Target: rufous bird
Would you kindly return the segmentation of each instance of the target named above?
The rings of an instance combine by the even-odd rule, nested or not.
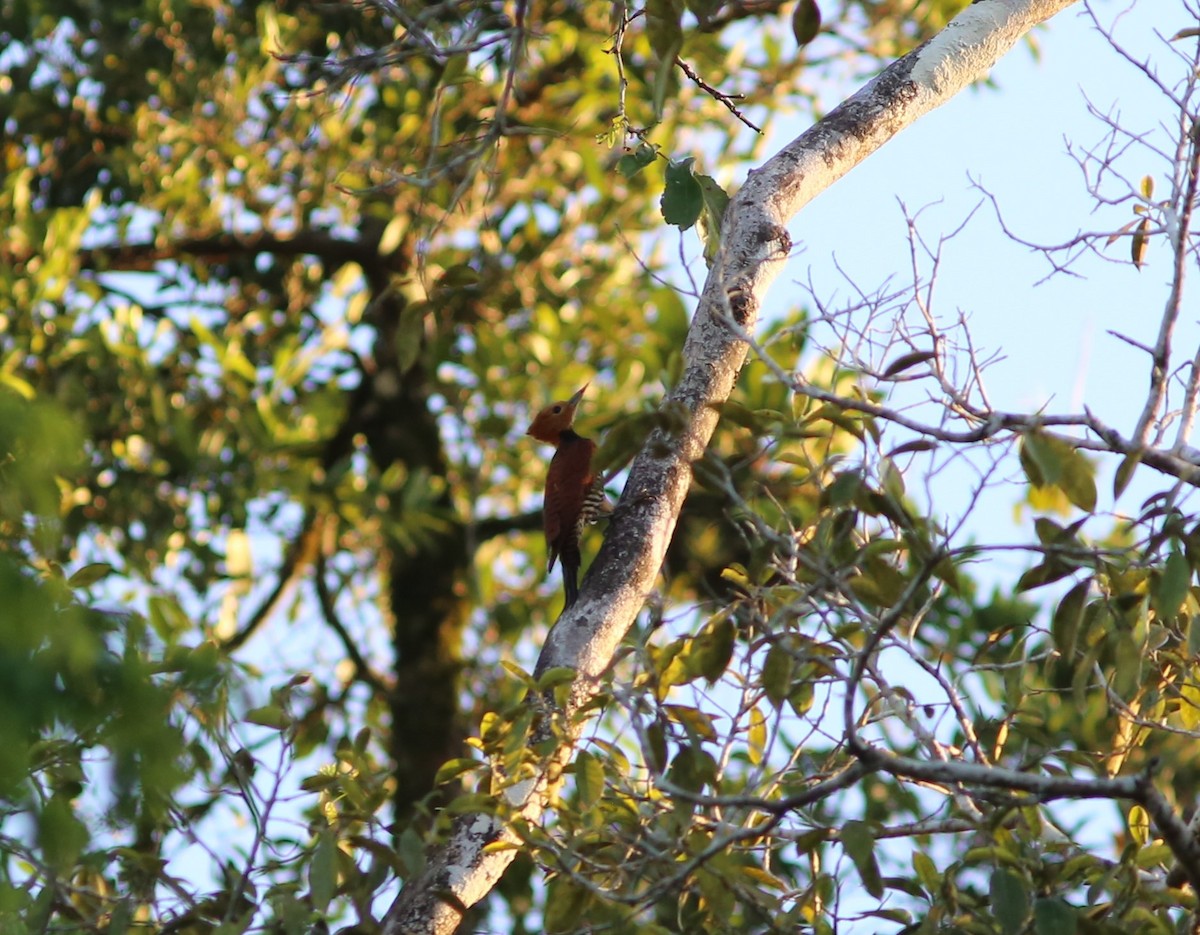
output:
[[[608,506],[604,493],[602,479],[598,477],[592,464],[597,444],[575,432],[572,426],[576,410],[587,388],[587,384],[569,399],[550,404],[537,413],[526,434],[557,448],[548,468],[545,491],[543,523],[548,552],[548,571],[552,571],[556,560],[561,562],[565,593],[564,610],[572,606],[578,595],[578,577],[581,564],[580,544],[584,525],[595,521]]]

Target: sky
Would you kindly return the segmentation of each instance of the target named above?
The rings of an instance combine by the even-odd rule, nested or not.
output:
[[[799,250],[770,293],[764,315],[806,299],[805,290],[835,306],[860,288],[869,293],[889,283],[893,290],[913,281],[905,212],[919,214],[919,231],[932,244],[971,219],[945,246],[933,304],[941,319],[967,315],[971,337],[982,356],[1001,355],[983,374],[995,407],[1014,411],[1080,412],[1084,405],[1128,437],[1140,410],[1149,377],[1148,356],[1106,332],[1116,330],[1145,344],[1153,344],[1168,292],[1170,257],[1165,245],[1152,241],[1141,271],[1130,265],[1128,239],[1104,249],[1104,257],[1084,256],[1068,274],[1054,274],[1045,256],[1005,237],[987,193],[994,198],[1009,230],[1027,242],[1061,244],[1082,231],[1113,231],[1134,219],[1131,201],[1099,208],[1088,190],[1080,156],[1103,145],[1112,129],[1088,110],[1095,109],[1169,154],[1170,141],[1162,128],[1177,121],[1169,101],[1135,66],[1118,55],[1082,5],[1066,9],[1036,33],[1037,55],[1020,43],[992,71],[994,86],[969,89],[912,125],[806,206],[788,228]],[[1097,3],[1096,19],[1135,60],[1153,60],[1165,84],[1176,86],[1186,71],[1163,39],[1196,22],[1179,0],[1127,4]],[[1103,186],[1106,197],[1121,198],[1150,174],[1160,196],[1168,190],[1169,163],[1160,152],[1135,144],[1125,148],[1113,167],[1122,175]],[[1014,506],[1023,493],[1016,485],[987,501],[967,532],[1013,527]],[[954,471],[933,489],[934,508],[952,517],[962,513],[971,474],[954,483]],[[1197,344],[1197,307],[1185,299],[1177,345],[1189,359]],[[1115,507],[1126,514],[1137,509],[1141,492],[1163,486],[1139,475]],[[1112,509],[1111,472],[1116,464],[1100,465],[1100,509]],[[774,141],[783,142],[808,125],[798,120],[770,127]]]

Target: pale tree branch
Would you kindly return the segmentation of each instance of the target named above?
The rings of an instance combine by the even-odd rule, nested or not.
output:
[[[967,7],[934,39],[896,62],[752,173],[728,206],[722,231],[722,247],[709,274],[685,344],[683,376],[665,402],[677,430],[654,432],[634,464],[602,547],[583,582],[578,600],[551,630],[534,674],[565,666],[576,673],[568,694],[562,741],[533,778],[509,787],[506,797],[514,812],[525,821],[537,821],[582,728],[577,714],[593,698],[619,644],[651,593],[691,482],[691,465],[703,454],[747,355],[747,343],[725,324],[727,316],[748,332],[754,329],[766,291],[785,264],[793,244],[784,226],[812,199],[906,127],[980,78],[1030,29],[1072,4],[1073,0],[981,0]],[[415,932],[447,933],[456,929],[464,910],[486,896],[515,855],[514,848],[487,848],[496,841],[519,842],[503,819],[480,813],[457,818],[446,841],[431,853],[424,873],[408,881],[384,919],[385,935]]]

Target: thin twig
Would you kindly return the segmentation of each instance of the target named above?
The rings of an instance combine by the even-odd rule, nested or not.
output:
[[[693,81],[700,89],[722,104],[741,122],[758,133],[763,133],[762,129],[747,118],[741,111],[734,102],[743,99],[743,94],[727,95],[704,81],[687,63],[677,56],[675,62],[689,79]]]

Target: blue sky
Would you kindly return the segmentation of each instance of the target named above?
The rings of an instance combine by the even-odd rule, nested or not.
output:
[[[920,230],[932,242],[956,229],[984,201],[972,219],[945,247],[935,301],[942,318],[966,313],[975,346],[1004,356],[984,372],[996,408],[1023,411],[1078,412],[1085,405],[1128,437],[1141,406],[1150,371],[1146,355],[1105,332],[1110,328],[1152,345],[1167,295],[1171,256],[1163,244],[1152,242],[1142,271],[1129,264],[1129,241],[1123,240],[1072,267],[1080,276],[1055,275],[1045,257],[1005,237],[980,188],[993,195],[1009,228],[1025,240],[1046,244],[1066,242],[1081,231],[1113,231],[1134,218],[1131,201],[1099,208],[1087,188],[1079,157],[1103,143],[1111,129],[1089,111],[1089,105],[1169,152],[1170,140],[1163,128],[1176,119],[1169,101],[1138,69],[1115,52],[1082,5],[1064,11],[1036,33],[1037,56],[1021,43],[993,71],[994,86],[968,90],[911,126],[808,205],[789,227],[801,251],[776,283],[768,300],[768,312],[805,300],[800,286],[811,280],[823,300],[848,297],[852,284],[870,293],[890,280],[893,289],[912,281],[903,203],[910,214],[921,211]],[[1175,86],[1187,71],[1163,39],[1196,22],[1178,0],[1153,3],[1095,5],[1096,18],[1135,59],[1153,61],[1166,85]],[[1136,144],[1126,149],[1114,166],[1134,187],[1146,174],[1154,177],[1158,196],[1166,192],[1170,163],[1159,154]],[[1023,491],[1015,485],[988,500],[977,524],[992,530],[1010,520]],[[1185,301],[1177,344],[1184,360],[1195,353],[1197,315]],[[938,484],[938,506],[956,513],[965,485]],[[1158,479],[1141,475],[1117,505],[1123,513],[1136,510],[1144,482]],[[1110,473],[1115,464],[1099,471],[1100,509],[1112,508]],[[771,126],[773,141],[781,142],[807,125],[797,120]],[[1116,178],[1104,190],[1112,198],[1128,193]],[[830,106],[848,92],[841,86],[828,98]]]

